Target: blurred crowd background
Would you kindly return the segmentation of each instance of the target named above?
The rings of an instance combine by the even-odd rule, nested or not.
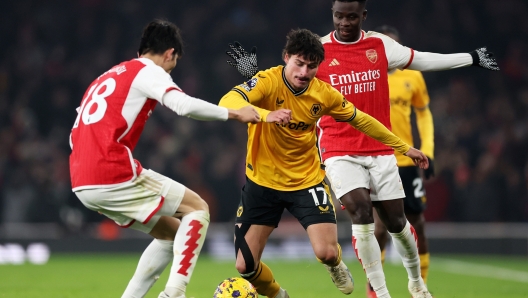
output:
[[[71,191],[68,163],[70,151],[68,137],[83,93],[92,80],[115,64],[135,58],[142,28],[153,18],[164,18],[179,25],[185,42],[185,53],[172,74],[175,82],[188,94],[216,104],[222,95],[244,79],[226,61],[227,44],[236,40],[249,49],[255,44],[258,48],[259,67],[266,68],[281,64],[281,53],[287,32],[293,28],[307,28],[323,36],[332,30],[331,0],[263,1],[204,0],[200,1],[76,0],[19,0],[3,3],[0,13],[0,198],[0,223],[29,222],[55,222],[73,230],[81,228],[85,223],[101,221],[103,217],[84,208]],[[528,3],[523,0],[370,0],[367,5],[368,17],[364,25],[365,31],[387,23],[399,29],[403,44],[421,51],[444,53],[467,52],[486,45],[497,55],[501,72],[491,72],[476,67],[424,74],[428,86],[435,123],[436,151],[436,178],[425,182],[429,204],[426,216],[429,221],[478,222],[528,222],[528,17]],[[145,166],[173,178],[199,193],[209,203],[213,221],[227,222],[233,220],[244,180],[244,165],[247,135],[245,126],[237,122],[200,122],[177,116],[168,109],[158,105],[149,121],[134,154]]]

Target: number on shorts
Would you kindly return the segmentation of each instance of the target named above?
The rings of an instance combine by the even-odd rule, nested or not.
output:
[[[420,198],[424,196],[425,194],[423,187],[423,182],[421,178],[419,177],[418,177],[413,180],[412,184],[414,187],[414,197],[416,198]]]
[[[312,188],[308,190],[312,195],[314,200],[315,205],[318,206],[320,205],[319,199],[316,193],[316,191],[324,193],[323,194],[323,200],[322,205],[326,205],[328,199],[327,194],[324,188],[322,187],[315,187],[317,188]]]
[[[85,125],[93,124],[99,121],[104,117],[107,107],[106,97],[110,96],[115,90],[116,86],[116,82],[113,78],[109,78],[101,83],[102,84],[92,86],[89,91],[86,98],[83,102],[78,112],[78,115],[74,124],[73,128],[77,128],[81,119]],[[94,105],[96,105],[96,111],[90,112]],[[106,87],[104,91],[100,94],[100,90]]]

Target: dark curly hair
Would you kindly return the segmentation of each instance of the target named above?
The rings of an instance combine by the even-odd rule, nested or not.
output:
[[[183,41],[181,37],[179,28],[174,24],[165,20],[156,19],[148,24],[144,29],[142,35],[138,51],[139,55],[143,55],[148,53],[155,54],[162,54],[169,49],[174,48],[174,54],[178,54],[180,58],[183,54]]]
[[[290,56],[293,55],[297,55],[301,56],[305,59],[316,62],[319,64],[324,60],[324,48],[322,44],[318,35],[306,29],[296,29],[290,31],[287,35],[287,41],[285,46],[283,50],[283,58],[286,54]]]

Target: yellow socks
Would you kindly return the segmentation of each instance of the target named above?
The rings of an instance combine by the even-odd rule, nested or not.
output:
[[[428,253],[424,253],[426,254],[421,254],[419,255],[420,261],[421,274],[422,278],[424,281],[424,283],[427,283],[428,272],[430,259],[430,254]]]
[[[260,262],[256,270],[256,274],[253,276],[247,279],[256,289],[259,294],[270,298],[274,298],[279,292],[280,286],[275,280],[272,272],[270,268],[264,263]]]

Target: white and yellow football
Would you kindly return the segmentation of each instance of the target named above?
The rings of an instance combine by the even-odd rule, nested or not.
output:
[[[252,284],[246,280],[240,277],[232,277],[234,278],[229,278],[221,282],[217,287],[214,293],[213,298],[257,298],[258,294],[256,290]]]

